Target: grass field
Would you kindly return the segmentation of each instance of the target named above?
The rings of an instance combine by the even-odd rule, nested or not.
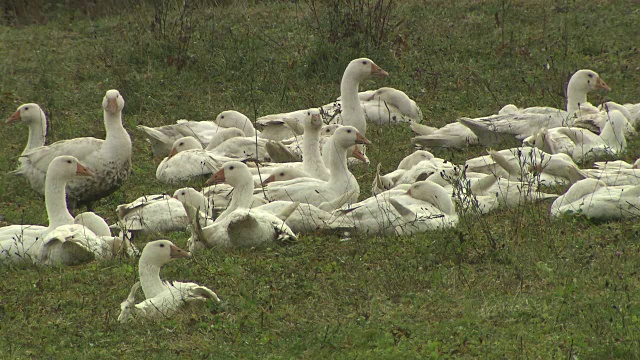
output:
[[[213,288],[224,301],[200,311],[157,322],[118,324],[119,307],[137,276],[137,259],[111,261],[64,268],[43,268],[35,266],[0,267],[0,358],[404,358],[507,358],[627,359],[640,357],[639,227],[635,221],[596,223],[580,218],[550,219],[547,202],[462,220],[457,228],[406,237],[355,237],[348,241],[326,236],[303,236],[297,245],[281,248],[213,251],[165,266],[164,278],[193,281]],[[393,6],[383,33],[355,12],[335,12],[330,4],[364,3],[368,1],[225,1],[221,5],[160,0],[143,3],[112,1],[103,4],[83,2],[78,11],[36,0],[31,10],[9,1],[0,28],[0,118],[6,118],[23,102],[37,102],[50,118],[49,142],[80,136],[104,137],[101,102],[106,90],[116,87],[126,100],[124,122],[134,141],[134,172],[128,184],[108,198],[100,201],[95,211],[112,223],[116,206],[144,194],[174,191],[154,178],[156,162],[136,125],[162,125],[179,119],[208,120],[224,110],[235,109],[252,117],[321,105],[338,97],[341,74],[349,60],[366,55],[391,74],[387,79],[366,81],[361,89],[390,86],[402,89],[420,105],[427,125],[440,126],[461,117],[493,114],[507,103],[564,107],[564,88],[570,74],[581,67],[596,70],[613,90],[591,94],[591,101],[639,102],[638,70],[640,66],[637,31],[640,18],[636,1],[539,0],[397,1]],[[43,202],[22,179],[8,177],[26,141],[26,128],[2,125],[0,133],[0,224],[47,224]],[[355,170],[366,198],[376,164],[381,161],[385,172],[393,169],[401,158],[413,151],[408,125],[369,127],[371,167]],[[460,163],[487,150],[480,146],[463,151],[434,150],[435,155]],[[640,156],[640,143],[632,139],[622,159],[633,161]],[[180,246],[186,246],[187,233],[166,235]]]

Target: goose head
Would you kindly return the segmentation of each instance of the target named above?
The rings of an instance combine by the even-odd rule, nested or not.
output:
[[[249,118],[243,114],[237,111],[232,110],[224,111],[217,115],[215,122],[219,127],[229,128],[234,127],[240,129],[248,136],[255,136],[255,129]]]
[[[586,69],[582,69],[577,71],[571,78],[569,82],[569,87],[586,93],[596,89],[603,89],[608,91],[612,89],[605,83],[595,71]]]
[[[183,203],[194,205],[198,204],[198,200],[205,196],[195,189],[190,187],[186,187],[184,188],[180,188],[175,191],[172,197],[178,200]]]
[[[321,135],[325,136],[329,136],[333,135],[338,128],[342,126],[343,125],[337,124],[327,124],[329,125],[324,125],[321,130]]]
[[[107,91],[103,99],[102,106],[105,112],[110,114],[115,115],[122,111],[125,105],[125,102],[123,98],[120,94],[118,90],[112,89]]]
[[[320,114],[317,109],[309,109],[307,113],[303,123],[304,129],[306,131],[314,131],[316,132],[322,129],[323,125],[322,119]]]
[[[180,152],[188,150],[194,150],[192,149],[202,150],[203,148],[201,143],[195,138],[190,136],[180,138],[174,142],[171,150],[169,154],[168,159],[172,158],[174,156]]]
[[[309,175],[295,168],[282,166],[284,167],[279,167],[274,170],[269,177],[262,182],[261,185],[263,187],[272,182],[281,181],[285,181],[295,179],[301,177],[308,177]]]
[[[426,160],[430,160],[434,158],[434,155],[428,151],[424,150],[418,150],[407,156],[402,160],[400,162],[397,168],[404,170],[409,170],[414,166],[422,161]]]
[[[335,144],[344,147],[345,149],[351,146],[358,144],[371,144],[371,142],[365,137],[355,128],[351,126],[343,126],[338,128],[332,136]]]
[[[246,164],[239,161],[230,161],[225,163],[223,167],[217,172],[210,177],[207,181],[207,185],[219,184],[225,182],[235,188],[244,183],[248,181],[252,182],[252,176],[250,171]]]
[[[44,113],[38,105],[34,103],[21,104],[17,109],[6,121],[6,123],[13,123],[21,121],[27,125],[36,124],[41,123],[45,116]]]
[[[48,177],[52,176],[58,179],[65,181],[69,181],[73,180],[77,176],[93,176],[94,174],[77,160],[75,157],[66,155],[56,157],[49,165],[47,172]]]
[[[345,71],[345,75],[359,82],[364,80],[372,76],[381,77],[385,77],[390,75],[371,60],[367,58],[360,58],[351,61],[347,67]]]
[[[142,252],[140,259],[140,263],[143,263],[154,266],[159,267],[174,259],[191,257],[190,253],[178,247],[168,240],[156,240],[146,244]]]

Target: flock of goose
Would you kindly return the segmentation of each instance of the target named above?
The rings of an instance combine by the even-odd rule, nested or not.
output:
[[[139,258],[139,279],[121,306],[120,322],[135,317],[168,316],[180,307],[209,300],[220,301],[215,292],[198,284],[162,281],[159,272],[164,263],[215,247],[257,246],[264,243],[293,243],[299,234],[328,231],[371,234],[412,234],[456,225],[460,211],[489,212],[501,207],[514,207],[528,201],[554,199],[550,214],[583,213],[590,217],[610,219],[640,215],[640,173],[637,165],[620,161],[596,162],[594,169],[581,169],[575,164],[601,156],[614,157],[626,149],[626,137],[635,135],[635,124],[640,116],[640,105],[607,103],[598,108],[588,103],[587,93],[596,89],[610,90],[604,81],[592,70],[578,70],[568,83],[566,111],[547,107],[518,108],[508,104],[498,114],[474,119],[462,118],[439,129],[419,124],[423,117],[417,104],[401,91],[384,87],[374,91],[359,92],[359,82],[371,77],[385,77],[389,74],[368,58],[351,60],[342,77],[340,98],[319,108],[270,115],[257,119],[258,131],[248,117],[234,110],[221,112],[214,121],[178,121],[174,124],[154,128],[138,126],[150,143],[154,156],[165,157],[155,171],[159,182],[178,185],[195,177],[208,177],[207,186],[199,190],[183,186],[171,194],[149,194],[117,207],[118,222],[110,226],[98,215],[89,211],[73,217],[69,210],[110,195],[127,181],[131,168],[131,138],[122,123],[123,97],[116,89],[107,91],[102,102],[106,139],[83,137],[45,145],[46,115],[36,103],[22,104],[7,121],[27,124],[30,136],[13,174],[24,177],[35,191],[44,196],[49,225],[12,225],[0,228],[0,263],[34,262],[49,265],[72,265],[93,260],[140,254],[131,241],[137,232],[155,234],[189,229],[188,253],[166,239],[146,243]],[[369,163],[365,149],[372,142],[366,138],[367,123],[408,123],[418,135],[411,140],[421,148],[403,159],[392,173],[380,174],[380,163],[372,187],[373,196],[360,201],[360,185],[350,170],[360,162]],[[427,150],[436,147],[460,148],[477,143],[497,148],[505,139],[522,141],[522,147],[490,151],[485,155],[457,165],[435,156]],[[541,185],[571,184],[565,195],[543,193]],[[141,286],[145,300],[136,304],[136,294]]]

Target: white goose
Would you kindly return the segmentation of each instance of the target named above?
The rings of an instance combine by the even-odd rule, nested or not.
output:
[[[110,194],[116,190],[128,179],[131,168],[131,140],[122,123],[122,111],[124,107],[124,100],[117,90],[108,90],[102,104],[104,111],[104,122],[106,130],[106,139],[102,140],[90,137],[78,138],[56,142],[50,145],[38,147],[23,153],[24,160],[18,169],[12,172],[23,176],[29,180],[31,187],[39,193],[44,194],[46,172],[49,165],[54,158],[61,155],[72,155],[88,167],[96,176],[70,181],[67,185],[67,196],[72,208],[78,203],[86,203],[90,205],[92,201],[97,200]]]
[[[584,179],[572,185],[565,194],[554,201],[551,208],[551,215],[557,217],[566,214],[582,214],[587,217],[602,220],[607,220],[627,218],[640,216],[640,186],[607,186],[605,183],[595,179]]]
[[[179,183],[199,176],[208,175],[218,170],[223,163],[229,159],[225,157],[215,155],[203,149],[201,143],[193,137],[189,136],[178,139],[175,141],[168,156],[159,164],[156,170],[156,178],[160,181],[167,183]]]
[[[361,105],[368,121],[379,125],[402,122],[418,122],[422,120],[422,113],[415,101],[410,98],[403,91],[389,87],[382,87],[372,92],[360,93],[359,97],[361,101]]]
[[[341,124],[355,127],[363,136],[366,135],[366,119],[364,111],[360,103],[358,93],[359,83],[372,76],[386,77],[390,75],[371,60],[366,58],[360,58],[351,61],[346,68],[342,78],[340,90],[340,107],[341,113],[336,117],[335,121]]]
[[[543,128],[537,133],[525,139],[522,144],[537,147],[550,154],[564,153],[572,157],[575,162],[581,162],[601,156],[608,155],[616,155],[625,150],[627,144],[625,134],[625,130],[628,124],[627,118],[620,111],[614,110],[609,112],[609,117],[599,136],[586,129],[574,127],[558,127],[549,129]]]
[[[139,261],[139,274],[140,280],[134,284],[126,300],[121,303],[121,312],[117,320],[124,323],[132,318],[167,318],[171,316],[177,311],[188,306],[200,305],[209,300],[220,302],[219,298],[215,292],[208,288],[191,282],[163,281],[160,277],[160,270],[163,265],[174,259],[190,257],[190,253],[179,248],[168,240],[156,240],[146,244]],[[136,294],[141,286],[145,296],[145,300],[136,304]]]
[[[468,118],[461,118],[457,120],[473,131],[482,145],[493,146],[507,139],[515,138],[521,140],[537,132],[543,127],[552,128],[573,125],[577,118],[598,111],[587,102],[587,93],[596,89],[611,90],[595,71],[583,69],[573,74],[567,86],[567,104],[566,111],[547,107],[535,107],[523,109],[518,109],[513,106],[508,106],[508,109],[504,109],[497,115],[472,119]]]
[[[189,249],[193,251],[205,247],[219,246],[224,247],[232,247],[255,246],[265,243],[274,242],[285,242],[297,239],[295,235],[283,221],[298,207],[296,202],[278,217],[268,212],[247,206],[252,203],[253,189],[253,182],[248,169],[245,164],[237,161],[226,162],[218,172],[211,177],[208,183],[215,183],[226,182],[234,188],[231,201],[227,209],[220,214],[213,224],[205,227],[194,221],[195,216],[189,214],[192,225],[192,236],[189,242]],[[185,204],[185,209],[193,209],[193,208]]]
[[[347,152],[350,147],[356,144],[367,144],[371,143],[352,126],[343,126],[336,131],[324,148],[324,156],[329,156],[329,162],[325,161],[330,171],[330,179],[326,181],[310,178],[304,178],[268,184],[267,189],[269,198],[273,200],[286,200],[312,204],[318,206],[325,202],[331,201],[348,193],[354,193],[354,197],[347,202],[352,203],[359,194],[359,186],[356,179],[347,167]]]
[[[34,103],[21,104],[17,109],[6,121],[7,124],[22,121],[29,129],[29,134],[27,144],[22,153],[23,154],[29,150],[45,145],[45,138],[47,130],[47,123],[46,116],[40,107]],[[18,159],[21,163],[25,160],[22,157]]]
[[[458,223],[458,217],[455,211],[455,207],[448,191],[441,186],[428,180],[423,180],[412,184],[407,192],[408,197],[393,197],[389,201],[402,217],[403,222],[395,227],[399,234],[408,235],[431,230],[453,227]]]

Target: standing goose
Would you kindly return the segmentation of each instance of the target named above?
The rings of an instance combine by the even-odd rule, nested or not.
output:
[[[125,103],[123,98],[117,90],[108,90],[104,98],[102,105],[104,112],[104,122],[106,130],[106,140],[89,137],[77,138],[69,140],[59,141],[50,145],[38,147],[23,153],[24,162],[13,173],[26,177],[34,190],[44,195],[45,185],[45,177],[48,166],[55,157],[62,155],[72,155],[94,172],[95,176],[70,181],[67,185],[67,195],[72,209],[78,204],[86,203],[89,207],[92,202],[108,195],[115,191],[128,179],[131,168],[131,140],[122,123],[122,113]]]
[[[124,323],[133,317],[146,318],[168,318],[181,308],[202,304],[209,300],[220,302],[220,300],[215,292],[208,288],[191,282],[163,281],[160,277],[160,270],[163,265],[175,259],[191,257],[190,253],[179,248],[168,240],[156,240],[146,244],[139,261],[139,274],[140,280],[134,284],[126,300],[121,303],[121,312],[117,320]],[[145,300],[137,304],[135,296],[141,286],[145,296]]]
[[[21,104],[17,109],[6,121],[7,124],[21,121],[29,127],[29,134],[27,144],[22,153],[23,154],[32,149],[45,145],[45,138],[47,130],[47,123],[46,116],[40,107],[34,103]],[[21,163],[25,160],[22,157],[18,159]]]

